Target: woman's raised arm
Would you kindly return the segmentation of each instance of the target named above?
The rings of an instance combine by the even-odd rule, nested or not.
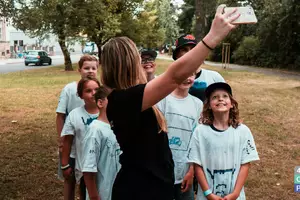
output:
[[[200,42],[190,51],[171,64],[166,71],[166,72],[151,81],[146,85],[144,93],[143,100],[142,111],[147,109],[154,105],[169,94],[181,83],[193,73],[194,73],[203,62],[211,50],[205,45],[207,45],[213,49],[227,36],[230,31],[236,27],[235,25],[231,24],[231,22],[238,18],[239,14],[234,10],[228,13],[223,13],[225,7],[224,5],[220,5],[217,10],[211,28],[209,32],[203,39],[205,43]]]

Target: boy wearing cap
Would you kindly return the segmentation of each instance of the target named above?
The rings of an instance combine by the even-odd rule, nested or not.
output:
[[[202,111],[203,103],[197,98],[189,94],[188,92],[191,86],[193,85],[195,77],[195,73],[194,73],[177,87],[173,92],[158,103],[157,106],[164,116],[167,122],[168,132],[169,146],[172,152],[172,156],[174,161],[174,173],[175,177],[174,188],[174,200],[194,200],[193,183],[194,172],[194,168],[193,164],[189,164],[187,158],[190,143],[194,130],[198,124],[199,119]]]
[[[205,69],[201,69],[201,67],[200,66],[199,70],[196,75],[195,81],[192,87],[190,88],[189,93],[194,96],[198,98],[204,102],[205,98],[205,89],[210,85],[213,83],[218,82],[225,82],[224,78],[217,72],[215,71]],[[176,48],[173,52],[173,59],[176,60],[181,57],[186,53],[188,52],[196,46],[197,42],[194,36],[190,34],[186,34],[186,35],[181,36],[176,40],[175,44]]]
[[[157,56],[157,52],[153,50],[145,49],[144,48],[141,52],[141,60],[142,66],[146,74],[147,80],[148,82],[155,78],[156,65],[155,60]]]

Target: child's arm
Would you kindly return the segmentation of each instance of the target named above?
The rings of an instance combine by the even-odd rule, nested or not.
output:
[[[86,185],[86,189],[87,188],[90,200],[100,200],[100,197],[97,190],[96,181],[96,173],[89,172],[85,172],[83,173],[84,179],[84,181]]]
[[[194,171],[194,167],[193,163],[190,163],[190,165],[189,170],[185,176],[181,185],[181,188],[182,192],[186,192],[187,191],[192,187],[193,183]]]
[[[69,164],[69,160],[71,149],[72,144],[74,135],[65,135],[64,137],[62,151],[62,156],[61,161],[62,167],[67,166]],[[68,179],[72,173],[72,168],[70,167],[66,168],[68,169],[63,170],[63,174],[65,179]]]
[[[62,148],[63,140],[64,137],[61,137],[61,133],[65,122],[65,117],[66,115],[62,113],[57,113],[56,120],[56,127],[58,135],[58,142],[59,152],[62,152]]]
[[[246,163],[241,165],[240,171],[238,175],[234,190],[232,193],[224,197],[224,200],[234,200],[238,198],[240,194],[241,190],[244,185],[248,175],[250,164],[251,163]]]
[[[199,165],[196,164],[194,165],[195,169],[195,173],[197,180],[201,187],[202,191],[206,191],[210,189],[204,173],[203,168]],[[212,193],[205,197],[209,200],[223,200],[222,198]]]

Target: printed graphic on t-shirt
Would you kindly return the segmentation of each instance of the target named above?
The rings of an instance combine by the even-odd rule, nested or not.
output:
[[[233,188],[231,188],[233,184],[232,185],[234,178],[234,174],[236,170],[235,168],[229,169],[217,170],[213,170],[213,172],[207,168],[208,169],[206,169],[213,184],[213,193],[221,197],[224,197],[230,193],[230,190],[231,192]]]
[[[193,130],[195,127],[195,119],[188,116],[182,115],[177,113],[167,112],[166,114],[166,118],[170,120],[168,120],[168,124],[169,136],[168,134],[170,148],[174,150],[187,151],[191,140]],[[176,123],[178,122],[187,122],[185,123]]]
[[[89,126],[94,120],[98,118],[99,117],[91,117],[86,119],[86,123],[83,116],[82,118],[81,116],[82,121],[85,126]]]
[[[194,96],[198,98],[203,101],[205,100],[205,91],[208,86],[207,82],[201,81],[195,81],[192,87],[190,88],[189,93]]]

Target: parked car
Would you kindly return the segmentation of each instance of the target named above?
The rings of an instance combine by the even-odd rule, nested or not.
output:
[[[50,65],[52,64],[52,60],[45,51],[41,50],[29,50],[25,53],[27,54],[24,54],[25,64],[27,66],[32,63],[36,65],[43,65],[44,63],[48,63]]]

